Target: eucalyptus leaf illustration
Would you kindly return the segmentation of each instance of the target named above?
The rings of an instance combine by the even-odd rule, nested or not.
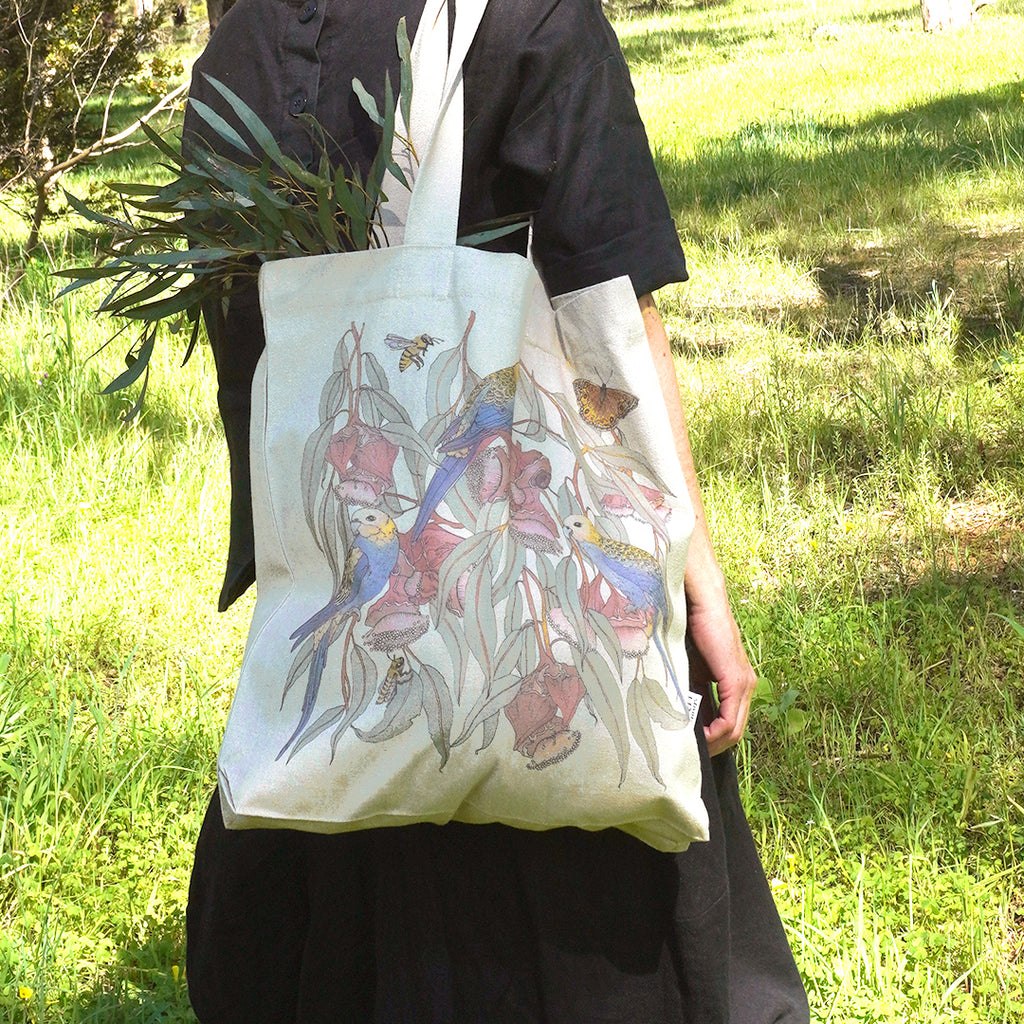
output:
[[[669,730],[678,730],[688,728],[691,724],[688,716],[673,706],[663,686],[649,677],[645,677],[642,681],[642,693],[645,706],[650,717],[654,719],[662,728]]]
[[[447,764],[450,754],[453,707],[450,693],[440,673],[430,665],[423,665],[421,672],[423,687],[423,706],[427,721],[429,735],[441,758],[441,770]]]
[[[388,704],[382,720],[370,729],[364,731],[353,725],[353,730],[360,739],[366,742],[383,742],[392,739],[408,730],[423,711],[423,686],[419,673],[413,672],[409,680],[401,685],[393,699]]]
[[[483,734],[480,746],[475,751],[476,754],[480,754],[491,745],[496,734],[499,722],[499,714],[495,713],[485,720],[483,727]]]
[[[496,606],[506,600],[510,595],[514,587],[518,587],[528,559],[528,550],[526,546],[515,539],[507,530],[504,535],[506,543],[501,567],[495,577],[493,593]]]
[[[668,495],[672,495],[671,491],[649,463],[633,450],[620,445],[602,445],[591,449],[588,454],[594,458],[611,466],[627,469],[648,479],[659,490]]]
[[[300,676],[304,675],[312,657],[313,649],[315,645],[312,636],[308,636],[303,641],[299,649],[301,653],[295,659],[290,670],[282,693],[281,703],[282,709],[287,694]]]
[[[380,362],[372,352],[364,352],[362,355],[364,372],[367,380],[373,388],[382,393],[387,394],[391,392],[387,374]]]
[[[607,616],[593,609],[588,608],[585,613],[587,623],[600,640],[616,671],[621,674],[623,670],[623,655],[622,644]]]
[[[346,711],[345,705],[339,705],[327,709],[311,724],[295,742],[289,752],[287,759],[289,763],[303,748],[314,740],[322,733],[339,721],[344,718]]]
[[[466,641],[473,656],[479,663],[487,679],[493,674],[493,660],[498,644],[496,615],[493,603],[491,570],[488,560],[482,560],[470,570],[465,589],[464,628]]]
[[[448,652],[454,672],[454,684],[456,700],[461,703],[468,666],[468,655],[464,637],[450,616],[441,616],[436,624],[436,628],[444,643]]]
[[[499,646],[495,656],[494,673],[497,678],[512,674],[521,659],[526,646],[526,638],[530,630],[530,624],[525,624],[515,631],[507,634]],[[487,690],[493,690],[493,685],[488,685]]]
[[[455,547],[443,564],[439,574],[437,602],[435,608],[435,621],[445,614],[448,596],[455,588],[460,577],[485,557],[489,545],[493,539],[490,533],[478,533],[468,538]]]
[[[614,743],[620,769],[620,785],[625,781],[629,757],[629,732],[621,688],[621,681],[601,655],[595,651],[583,652],[573,648],[573,659],[591,705],[598,718],[608,731]]]
[[[456,747],[467,741],[481,724],[499,712],[512,698],[521,685],[522,679],[517,675],[506,675],[492,681],[489,693],[482,693],[470,711],[457,738],[451,744]]]
[[[627,716],[632,734],[645,758],[652,775],[660,784],[665,785],[660,773],[660,760],[653,730],[642,693],[642,685],[639,679],[634,679],[629,686],[626,700]]]
[[[338,743],[347,728],[365,712],[376,694],[377,682],[377,668],[370,654],[357,643],[353,643],[351,649],[351,663],[348,678],[350,688],[348,709],[333,733],[331,739],[331,761],[335,757]]]

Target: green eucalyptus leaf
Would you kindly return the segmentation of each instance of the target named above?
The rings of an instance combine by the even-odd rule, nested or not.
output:
[[[131,223],[94,211],[85,205],[82,201],[66,190],[63,190],[67,201],[74,211],[87,220],[93,222],[120,229],[127,232],[133,232],[134,228]]]
[[[204,78],[222,95],[256,142],[272,161],[285,171],[304,183],[315,184],[316,178],[296,161],[286,156],[280,148],[272,133],[253,110],[236,94],[225,85],[211,76],[204,74]]]
[[[148,366],[155,342],[157,332],[154,326],[149,332],[145,338],[137,354],[127,369],[111,382],[102,390],[100,394],[110,394],[130,386],[141,376]]]
[[[122,420],[126,423],[130,422],[138,414],[142,407],[148,386],[150,368],[147,361],[142,380],[142,385],[136,400],[123,415]]]
[[[363,109],[374,123],[379,126],[383,126],[385,120],[379,112],[375,98],[371,95],[358,78],[353,78],[352,83],[352,87]]]
[[[172,171],[178,172],[182,165],[182,154],[174,149],[148,122],[143,121],[140,125],[142,131],[158,150],[163,155],[173,161]]]
[[[412,89],[412,70],[411,45],[407,30],[406,20],[404,16],[399,19],[396,34],[396,41],[400,59],[400,81],[399,85],[400,107],[404,125],[408,133],[410,125]]]
[[[204,121],[225,141],[238,150],[250,156],[254,156],[248,145],[238,132],[219,114],[206,104],[194,97],[190,97],[189,104],[199,117]]]
[[[529,221],[522,221],[495,228],[480,231],[457,237],[457,244],[466,247],[475,247],[516,232],[529,227]]]
[[[161,319],[184,311],[198,302],[198,290],[193,283],[181,289],[172,297],[129,309],[120,310],[118,314],[130,319],[152,321]]]
[[[106,187],[118,195],[135,197],[138,196],[154,196],[159,195],[162,190],[162,186],[147,184],[127,182],[107,182]]]

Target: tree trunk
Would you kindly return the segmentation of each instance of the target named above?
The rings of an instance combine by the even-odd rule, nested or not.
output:
[[[42,223],[48,211],[48,189],[50,185],[50,176],[44,176],[35,179],[34,185],[36,194],[34,210],[31,218],[29,235],[25,248],[26,254],[31,254],[38,245],[40,236]]]
[[[924,32],[932,32],[942,30],[952,30],[961,28],[973,20],[975,9],[974,0],[921,0],[921,9]]]

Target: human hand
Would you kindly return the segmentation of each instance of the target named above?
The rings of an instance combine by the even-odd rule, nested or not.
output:
[[[724,595],[707,605],[690,600],[687,611],[688,649],[691,687],[701,693],[709,703],[704,728],[709,754],[714,756],[737,744],[744,732],[757,679],[746,653],[734,617],[726,599]],[[712,718],[714,707],[712,682],[717,683],[718,697],[717,715]]]

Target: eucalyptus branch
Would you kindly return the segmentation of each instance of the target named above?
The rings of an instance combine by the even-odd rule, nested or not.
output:
[[[380,130],[379,147],[364,178],[357,168],[334,167],[329,155],[338,149],[324,129],[311,115],[300,116],[319,158],[311,169],[287,155],[258,115],[224,84],[208,76],[207,81],[226,106],[228,117],[194,97],[189,103],[210,136],[220,141],[213,148],[196,141],[186,153],[170,145],[146,122],[185,89],[172,91],[128,129],[85,150],[52,169],[54,175],[141,129],[176,176],[168,184],[109,183],[124,212],[120,218],[97,212],[68,193],[68,202],[82,217],[110,232],[99,244],[95,265],[55,272],[72,280],[58,295],[98,282],[107,282],[108,289],[97,311],[139,323],[139,333],[124,358],[128,368],[106,387],[106,394],[148,379],[148,365],[161,324],[169,319],[192,324],[185,360],[196,343],[204,304],[220,297],[269,260],[374,248],[388,243],[381,223],[387,175],[404,187],[410,186],[394,157],[396,112],[400,109],[407,124],[411,102],[410,48],[403,18],[396,33],[403,72],[397,97],[386,75],[381,106],[356,79],[352,87],[367,114]],[[468,241],[477,245],[525,226],[522,217],[480,226]],[[237,163],[219,154],[218,149],[240,152],[246,163]],[[412,149],[405,140],[398,140],[398,148]],[[137,412],[142,395],[128,415]]]

